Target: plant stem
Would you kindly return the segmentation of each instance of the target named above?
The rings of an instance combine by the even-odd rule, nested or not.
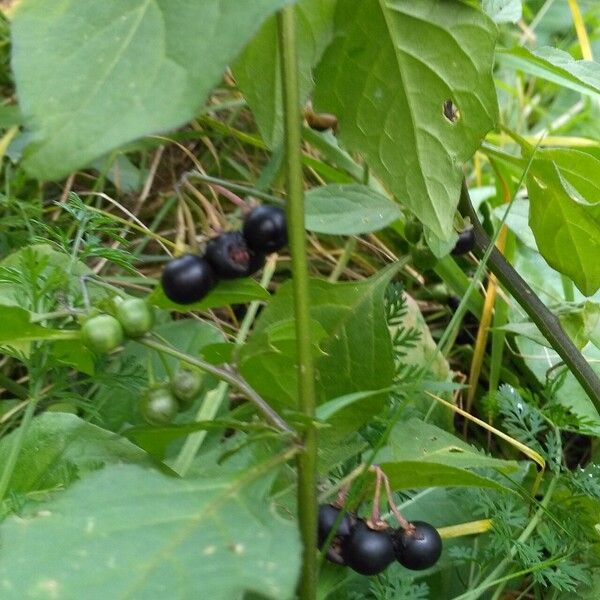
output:
[[[311,424],[315,411],[314,367],[312,355],[308,269],[304,220],[304,198],[301,147],[302,139],[301,128],[302,116],[298,85],[298,65],[294,9],[291,5],[283,8],[278,14],[278,29],[281,60],[284,107],[285,161],[287,180],[287,197],[288,235],[290,243],[295,303],[294,309],[298,356],[298,387],[299,409],[306,416],[309,423],[303,434],[304,449],[297,457],[298,485],[297,499],[299,523],[303,544],[303,560],[299,586],[299,596],[301,600],[312,600],[316,598],[317,576],[317,522],[316,477],[317,429]]]
[[[596,409],[600,411],[600,379],[563,329],[558,318],[542,303],[532,289],[498,251],[494,248],[489,255],[488,264],[490,269],[502,284],[518,302],[568,367],[579,382],[594,404]],[[480,254],[484,254],[489,247],[491,242],[482,226],[472,205],[466,184],[463,182],[459,207],[464,216],[469,216],[474,229],[476,250]]]

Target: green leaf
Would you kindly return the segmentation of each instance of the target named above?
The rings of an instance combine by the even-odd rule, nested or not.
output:
[[[395,0],[339,0],[336,15],[336,36],[326,52],[316,72],[315,104],[318,110],[334,113],[339,119],[338,136],[348,148],[362,153],[373,170],[401,202],[405,204],[441,239],[448,240],[452,232],[452,221],[457,204],[463,175],[461,165],[471,157],[497,119],[497,103],[492,75],[493,57],[496,29],[492,21],[479,10],[462,2]],[[444,105],[450,99],[459,111],[459,118],[453,123],[444,114]]]
[[[311,189],[305,195],[305,225],[307,230],[319,233],[345,235],[356,235],[380,230],[401,217],[402,214],[398,205],[388,198],[363,185],[342,185],[332,184]]]
[[[492,468],[504,472],[508,472],[516,470],[518,466],[515,461],[501,460],[486,455],[454,435],[440,428],[416,418],[403,422],[399,422],[392,430],[388,444],[378,455],[377,460],[382,463],[392,462],[415,461],[439,464],[463,469],[478,468]]]
[[[268,301],[270,297],[269,293],[255,280],[248,278],[244,279],[230,280],[223,280],[206,296],[201,301],[187,305],[178,304],[168,299],[165,295],[162,286],[158,285],[150,295],[147,301],[156,306],[156,307],[173,311],[183,312],[200,311],[218,307],[227,306],[233,304],[244,304],[255,300]]]
[[[20,105],[32,137],[24,162],[25,169],[40,179],[59,178],[103,155],[120,145],[145,135],[177,127],[192,119],[213,86],[217,84],[225,69],[253,36],[264,20],[285,4],[285,0],[257,0],[241,3],[236,0],[178,0],[130,0],[126,3],[89,0],[40,0],[21,3],[12,21],[13,65]]]
[[[400,462],[381,462],[380,465],[388,477],[392,486],[396,490],[425,488],[442,486],[453,487],[473,487],[490,488],[507,491],[510,489],[493,480],[466,470],[442,464],[417,461],[402,461]]]
[[[73,414],[46,412],[33,419],[27,432],[14,471],[9,488],[13,492],[22,493],[63,487],[86,473],[97,470],[105,465],[124,462],[150,466],[152,462],[146,453],[124,438],[82,420]],[[4,464],[19,432],[16,430],[0,440],[0,465]]]
[[[522,16],[522,0],[483,0],[482,7],[485,12],[497,23],[516,23]]]
[[[503,64],[522,71],[526,73],[557,84],[585,95],[598,98],[600,94],[600,64],[593,62],[573,59],[571,55],[559,49],[548,47],[541,48],[536,51],[531,51],[523,47],[519,47],[508,50],[501,50],[496,53],[498,60]]]
[[[395,265],[362,282],[330,283],[320,280],[310,280],[311,319],[317,322],[325,333],[319,343],[319,352],[315,360],[316,376],[315,380],[319,403],[357,392],[386,389],[391,385],[394,371],[390,337],[385,321],[383,302],[385,289],[397,269]],[[264,341],[264,333],[276,324],[288,322],[294,300],[292,282],[285,282],[259,317],[251,338],[241,354],[240,370],[249,383],[276,406],[297,407],[296,362],[293,353],[274,352]],[[332,418],[333,427],[323,431],[323,436],[342,436],[355,429],[381,410],[385,398],[382,394],[365,398],[350,405]]]
[[[283,137],[283,114],[279,50],[276,19],[273,17],[264,23],[261,29],[248,45],[234,65],[234,75],[255,117],[263,139],[269,147],[274,148],[280,143]],[[295,10],[297,22],[297,46],[299,70],[299,87],[301,103],[305,102],[313,87],[312,68],[318,61],[331,39],[334,7],[336,0],[300,0],[296,5]]]
[[[31,322],[32,315],[28,311],[16,306],[10,306],[0,305],[0,320],[3,324],[0,328],[0,345],[11,346],[20,346],[24,343],[35,341],[66,339],[71,339],[79,336],[79,331],[60,330],[47,328]]]
[[[508,489],[493,480],[467,470],[474,468],[491,468],[503,472],[515,471],[518,467],[516,462],[496,459],[485,455],[453,435],[429,423],[413,418],[406,422],[399,422],[391,432],[388,444],[378,455],[377,460],[390,479],[394,489],[401,489],[438,486],[465,486],[488,487],[500,489]]]
[[[539,251],[553,268],[570,277],[583,294],[590,296],[600,288],[600,212],[600,203],[591,204],[579,196],[579,190],[563,176],[555,164],[549,160],[535,159],[532,164],[527,181],[530,203],[529,224],[534,234]]]
[[[248,589],[269,598],[280,600],[293,597],[300,561],[300,545],[296,528],[276,515],[269,502],[246,488],[263,474],[255,468],[237,476],[224,474],[192,481],[180,480],[134,466],[113,466],[88,476],[47,506],[43,514],[24,519],[9,519],[0,527],[3,543],[3,559],[0,563],[0,576],[3,600],[21,600],[25,598],[85,598],[91,600],[110,598],[168,598],[174,600],[209,598],[216,600],[240,599]],[[29,562],[21,557],[35,557],[35,575]]]

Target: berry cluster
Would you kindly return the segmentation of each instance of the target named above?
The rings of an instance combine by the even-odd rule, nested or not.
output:
[[[145,300],[137,298],[131,298],[124,300],[119,298],[115,300],[116,305],[115,316],[107,314],[99,314],[88,319],[82,326],[81,333],[84,344],[93,351],[99,354],[110,352],[120,345],[123,341],[125,336],[132,338],[140,337],[152,329],[154,322],[154,313],[152,307],[147,304]]]
[[[198,395],[202,387],[203,379],[199,372],[186,369],[180,369],[173,376],[168,384],[161,384],[151,387],[140,400],[139,409],[142,416],[147,423],[158,426],[170,424],[181,409],[187,408]]]
[[[422,570],[433,566],[440,557],[442,549],[442,540],[437,530],[428,523],[421,521],[414,521],[404,528],[392,529],[384,523],[379,523],[375,526],[372,522],[358,518],[355,514],[348,512],[341,517],[341,509],[333,505],[319,506],[318,525],[318,544],[322,547],[335,527],[327,553],[328,560],[337,564],[346,566],[363,575],[373,575],[383,572],[395,559],[406,568],[413,570]]]
[[[250,276],[264,266],[266,255],[279,250],[287,243],[287,230],[285,214],[281,208],[270,206],[259,206],[245,216],[242,232],[230,232],[222,233],[208,242],[204,256],[187,254],[170,261],[163,270],[161,282],[165,294],[170,300],[179,304],[189,304],[199,301],[215,286],[219,279],[230,279]]]

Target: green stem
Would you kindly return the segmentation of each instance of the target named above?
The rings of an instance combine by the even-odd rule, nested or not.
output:
[[[24,400],[28,397],[28,392],[26,388],[4,374],[0,372],[0,387],[5,389],[12,394],[17,398]]]
[[[343,252],[328,279],[329,282],[336,282],[339,278],[346,268],[356,248],[356,244],[357,242],[355,237],[350,237],[345,244]]]
[[[571,371],[595,405],[596,409],[600,411],[600,379],[563,329],[558,318],[545,306],[530,287],[506,260],[494,247],[489,255],[488,266],[501,283],[518,302]],[[483,254],[490,250],[490,240],[482,226],[472,205],[466,184],[463,183],[459,207],[464,216],[469,216],[474,229],[476,250],[479,254]]]
[[[294,312],[298,355],[298,387],[299,409],[307,418],[307,422],[311,423],[315,413],[315,396],[313,359],[312,355],[308,267],[304,221],[304,202],[301,145],[302,141],[301,126],[302,120],[298,84],[298,65],[294,6],[286,6],[278,14],[278,27],[281,61],[284,107],[285,155],[288,201],[287,205],[288,227],[292,264],[295,308]],[[297,457],[298,483],[297,497],[299,525],[303,543],[303,561],[299,584],[299,596],[301,600],[312,600],[316,598],[317,578],[316,550],[317,546],[316,460],[317,452],[317,433],[314,425],[308,424],[303,436],[304,449]]]

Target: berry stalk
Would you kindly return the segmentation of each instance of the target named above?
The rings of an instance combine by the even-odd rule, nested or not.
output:
[[[298,85],[298,64],[294,9],[291,5],[283,8],[278,14],[278,28],[282,75],[282,88],[284,104],[285,160],[287,187],[287,215],[289,244],[291,253],[295,306],[294,311],[298,356],[298,387],[299,409],[306,416],[308,425],[303,434],[303,450],[297,456],[298,489],[297,496],[299,523],[303,546],[303,559],[298,591],[300,600],[312,600],[316,599],[317,575],[317,562],[316,558],[317,534],[316,470],[317,436],[316,429],[311,425],[315,412],[314,370],[311,343],[309,285],[304,218],[304,198],[301,147],[302,139],[301,128],[302,118]]]

